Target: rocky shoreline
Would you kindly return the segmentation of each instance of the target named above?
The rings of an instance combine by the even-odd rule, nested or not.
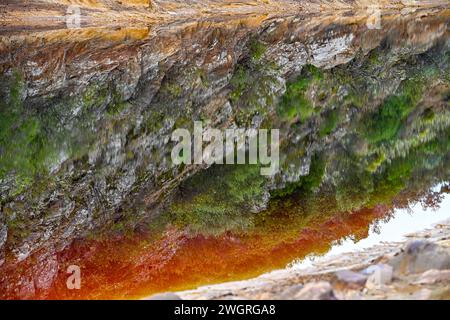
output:
[[[285,269],[265,274],[253,279],[206,286],[192,290],[154,295],[148,299],[219,300],[260,299],[336,300],[356,300],[387,299],[391,300],[406,299],[421,300],[450,299],[450,219],[435,225],[429,229],[406,235],[403,242],[383,243],[359,252],[353,252],[322,259],[310,267],[301,270]]]

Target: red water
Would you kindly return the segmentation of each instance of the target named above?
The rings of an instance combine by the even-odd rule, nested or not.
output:
[[[57,299],[101,299],[140,298],[159,292],[193,288],[200,285],[250,278],[266,272],[284,267],[293,260],[311,254],[321,254],[327,252],[335,241],[349,236],[359,239],[367,237],[372,222],[388,215],[391,211],[389,207],[380,206],[375,208],[327,217],[311,219],[306,223],[300,219],[285,221],[281,217],[277,224],[261,225],[244,234],[228,233],[218,237],[195,236],[191,237],[185,232],[169,226],[157,240],[147,241],[143,235],[121,240],[113,239],[98,241],[91,240],[75,243],[59,257],[62,262],[57,279],[46,298]],[[68,290],[66,284],[65,265],[79,265],[81,269],[81,290]]]

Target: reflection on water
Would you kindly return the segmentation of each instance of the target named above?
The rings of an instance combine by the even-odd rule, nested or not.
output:
[[[390,240],[383,231],[384,225],[389,226],[392,218],[392,227],[398,226],[397,219],[407,210],[419,209],[435,211],[422,216],[419,211],[417,215],[428,223],[449,216],[447,208],[450,197],[439,190],[437,194],[425,193],[416,201],[399,197],[392,201],[404,203],[409,209],[397,209],[388,205],[380,205],[370,209],[363,209],[349,213],[324,214],[320,216],[287,216],[282,212],[277,211],[243,232],[229,232],[215,236],[191,235],[187,232],[169,227],[156,239],[145,238],[111,239],[100,241],[84,241],[74,244],[59,260],[64,263],[74,263],[82,267],[84,284],[82,290],[75,292],[65,289],[65,275],[56,281],[55,286],[48,297],[53,298],[103,298],[107,297],[124,298],[138,298],[155,292],[186,289],[209,283],[216,283],[253,277],[265,272],[285,267],[293,261],[300,261],[305,257],[313,255],[317,257],[330,251],[335,252],[333,246],[345,238],[342,249],[349,249],[348,243],[352,243],[358,248],[363,248],[366,240],[377,243],[375,237],[381,229],[380,240]],[[429,196],[442,196],[430,206],[423,203]],[[395,231],[395,238],[401,232],[405,229]],[[414,223],[421,222],[417,218]]]
[[[359,248],[404,234],[405,228],[392,230],[407,210],[415,228],[422,228],[439,217],[448,215],[450,159],[450,97],[449,10],[433,10],[383,14],[382,29],[367,29],[364,13],[348,12],[343,16],[293,17],[260,17],[184,23],[140,29],[57,31],[32,34],[14,34],[1,37],[0,172],[0,298],[136,298],[162,291],[191,288],[203,284],[249,278],[310,256],[347,250],[352,242]],[[194,120],[202,121],[205,127],[228,127],[280,128],[280,173],[270,179],[261,175],[258,165],[172,166],[170,135],[175,128],[192,128]],[[82,290],[66,289],[67,266],[80,265],[82,272]]]
[[[450,218],[450,198],[447,193],[438,207],[429,208],[418,203],[407,209],[398,209],[388,221],[377,222],[372,229],[367,237],[361,240],[356,242],[350,239],[338,241],[321,259],[348,252],[363,250],[384,242],[396,242],[404,240],[404,236],[416,232],[433,227],[435,224]],[[290,265],[291,268],[299,269],[311,266],[313,262],[318,262],[319,259],[313,253],[311,257],[294,261]],[[439,192],[441,188],[440,184],[439,186],[433,189],[434,192]]]

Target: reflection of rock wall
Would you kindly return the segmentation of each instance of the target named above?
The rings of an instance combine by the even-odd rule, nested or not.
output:
[[[166,0],[36,0],[30,0],[25,7],[21,1],[10,1],[6,6],[0,5],[0,10],[5,31],[30,28],[49,29],[61,28],[65,24],[69,6],[78,6],[81,10],[81,25],[103,26],[108,25],[122,25],[145,26],[152,22],[171,21],[182,18],[195,18],[194,19],[227,15],[242,15],[255,14],[282,15],[296,13],[304,13],[333,12],[337,10],[361,9],[372,12],[381,8],[405,8],[445,6],[448,2],[444,0],[421,0],[417,1],[399,0],[354,0],[350,1],[336,0],[310,0],[306,1],[294,0],[187,0],[180,1]]]
[[[172,195],[171,191],[200,168],[172,168],[170,160],[170,135],[174,128],[191,126],[193,120],[201,119],[212,126],[223,128],[237,124],[259,126],[265,118],[274,117],[280,96],[286,91],[286,83],[298,76],[307,63],[333,70],[337,67],[348,70],[347,79],[330,78],[330,82],[338,84],[335,96],[343,99],[352,87],[369,87],[372,101],[367,100],[361,108],[361,114],[375,109],[386,96],[395,92],[408,72],[421,65],[401,59],[416,56],[437,45],[444,51],[448,12],[428,16],[422,12],[406,16],[390,15],[383,17],[383,29],[367,30],[364,12],[343,17],[323,16],[313,19],[298,17],[272,19],[265,16],[214,22],[197,22],[175,25],[108,31],[100,29],[67,30],[0,38],[1,101],[8,102],[1,109],[11,122],[2,122],[2,166],[0,182],[1,207],[0,224],[0,264],[11,269],[17,261],[27,261],[32,257],[49,263],[48,270],[54,270],[55,254],[71,243],[75,238],[98,234],[100,230],[121,234],[130,228],[138,228],[145,220],[161,214],[165,198]],[[318,137],[317,129],[321,123],[321,114],[340,107],[342,101],[320,96],[313,84],[305,94],[318,116],[305,122],[294,118],[281,123],[287,143],[285,167],[280,180],[273,183],[273,188],[282,188],[310,172],[311,158],[318,149],[338,148],[342,137],[351,137],[351,115],[357,113],[354,107],[347,105],[340,126],[324,137]],[[349,61],[365,61],[368,54],[378,47],[382,47],[380,57],[372,57],[378,77],[360,73],[362,69],[355,65],[345,66]],[[435,119],[429,136],[436,134],[433,130],[446,124],[440,119]],[[441,94],[447,87],[437,87],[438,106],[442,107]],[[414,19],[420,19],[421,35],[417,35]],[[369,148],[361,141],[353,144],[361,150]],[[28,277],[38,276],[39,266]],[[350,97],[352,103],[357,104],[356,97]],[[260,198],[267,202],[266,192]],[[1,287],[6,286],[4,280],[0,279]],[[266,205],[254,204],[260,209]],[[377,166],[379,159],[372,159]]]

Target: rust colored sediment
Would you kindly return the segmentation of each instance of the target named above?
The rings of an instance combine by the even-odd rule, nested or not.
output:
[[[259,228],[247,234],[243,235],[229,233],[218,237],[210,237],[200,236],[190,237],[184,232],[170,226],[157,241],[151,242],[140,236],[125,240],[111,239],[100,241],[92,240],[75,243],[58,258],[66,262],[60,266],[60,272],[49,294],[44,298],[51,299],[106,299],[141,298],[157,292],[188,289],[201,285],[249,278],[276,269],[282,268],[295,259],[311,254],[321,254],[327,252],[335,241],[350,236],[360,240],[368,235],[370,225],[376,220],[387,216],[391,210],[387,207],[378,207],[347,214],[339,214],[333,217],[312,219],[305,227],[297,230],[291,227],[285,228],[276,225]],[[63,273],[65,265],[75,264],[81,266],[82,278],[82,288],[78,290],[68,290],[66,286],[67,274]]]

